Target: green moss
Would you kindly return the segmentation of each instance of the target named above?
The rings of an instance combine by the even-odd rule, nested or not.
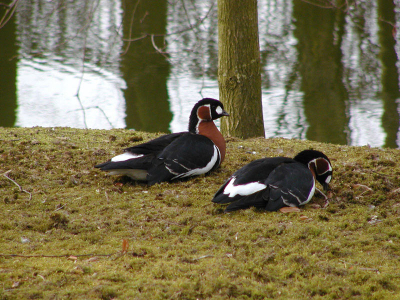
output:
[[[0,263],[1,299],[115,299],[267,299],[271,298],[288,299],[392,299],[399,291],[398,258],[400,254],[400,194],[398,190],[400,183],[399,150],[341,146],[307,141],[280,139],[227,139],[227,158],[220,168],[211,174],[180,182],[159,184],[151,187],[105,174],[92,167],[121,152],[122,148],[154,138],[157,134],[120,130],[82,130],[67,128],[0,128],[0,171],[16,181],[25,192],[4,176],[0,176]],[[211,203],[212,196],[222,183],[236,170],[252,160],[268,156],[294,156],[297,152],[310,148],[321,150],[329,156],[334,166],[330,204],[324,209],[325,199],[318,194],[298,213],[265,212],[254,209],[225,214],[222,207]],[[129,242],[127,253],[121,254],[123,239]]]

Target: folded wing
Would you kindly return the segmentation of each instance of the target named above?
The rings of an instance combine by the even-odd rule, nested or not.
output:
[[[204,174],[214,169],[219,166],[221,158],[219,150],[210,139],[202,135],[188,134],[174,141],[159,154],[154,162],[152,167],[148,170],[148,184],[154,184],[159,182],[173,180],[178,178],[182,178],[190,176]]]

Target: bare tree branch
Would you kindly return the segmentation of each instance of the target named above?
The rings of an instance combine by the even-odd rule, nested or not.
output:
[[[94,5],[95,2],[93,2],[93,5],[91,10],[89,10],[89,14],[87,18],[87,21],[84,27],[85,29],[84,41],[83,48],[82,67],[82,71],[77,91],[76,96],[81,107],[83,115],[85,128],[87,129],[86,115],[85,108],[84,108],[80,98],[80,91],[83,78],[85,71],[85,66],[86,50],[87,36],[89,25],[92,21],[93,17],[95,11],[99,5],[99,1],[97,1],[97,5]]]
[[[13,2],[12,3],[8,5],[3,3],[0,4],[7,7],[7,8],[1,20],[0,21],[0,29],[5,26],[7,22],[11,19],[15,12],[18,4],[19,0],[13,0]]]
[[[136,4],[132,13],[132,15],[130,24],[129,33],[129,38],[128,40],[124,40],[128,42],[128,44],[126,48],[122,54],[120,55],[125,55],[128,51],[130,47],[131,42],[137,40],[147,37],[149,35],[144,36],[144,37],[133,40],[131,40],[132,34],[132,30],[134,18],[136,11],[137,8],[140,2],[140,0],[137,0]]]

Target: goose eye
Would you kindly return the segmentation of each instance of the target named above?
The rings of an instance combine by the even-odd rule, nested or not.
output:
[[[217,114],[222,114],[223,110],[219,105],[215,110]]]

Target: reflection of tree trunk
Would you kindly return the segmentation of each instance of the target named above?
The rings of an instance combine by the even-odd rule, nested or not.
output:
[[[257,0],[248,0],[244,1],[230,0],[218,0],[218,36],[219,54],[218,77],[220,92],[220,99],[224,102],[226,109],[230,114],[230,118],[224,118],[221,122],[221,129],[225,134],[242,138],[246,138],[265,135],[264,131],[261,98],[260,50],[259,52],[258,31]]]
[[[9,127],[13,127],[15,123],[16,107],[17,107],[16,100],[16,93],[17,57],[16,35],[15,34],[16,30],[15,25],[15,17],[12,17],[4,27],[0,29],[0,41],[8,41],[2,44],[0,48],[0,122],[0,126]]]
[[[127,88],[124,93],[127,107],[126,114],[127,112],[126,123],[128,128],[152,132],[169,132],[169,124],[172,119],[172,114],[169,109],[167,86],[167,79],[169,75],[169,64],[163,56],[156,51],[153,47],[150,36],[143,39],[132,42],[124,42],[124,49],[128,48],[127,53],[122,56],[122,65],[121,69],[124,78],[127,84]],[[137,38],[145,34],[165,34],[166,26],[167,0],[159,1],[155,6],[153,1],[132,1],[124,0],[123,5],[124,10],[123,29],[124,39],[132,39]],[[163,46],[163,38],[155,38],[155,43],[159,46]]]
[[[384,104],[384,113],[382,117],[382,125],[387,135],[384,146],[395,148],[400,145],[396,145],[397,134],[399,127],[399,118],[398,107],[396,101],[400,96],[398,79],[399,81],[399,73],[396,66],[398,59],[395,49],[395,44],[396,42],[393,31],[395,27],[395,6],[393,1],[378,0],[379,31],[380,53],[380,58],[382,66],[382,75],[381,79],[382,89],[382,97]]]
[[[347,94],[342,79],[342,72],[340,44],[343,35],[344,17],[342,12],[338,10],[322,8],[305,2],[301,0],[293,0],[293,14],[296,21],[296,26],[294,34],[298,41],[297,48],[298,53],[299,69],[302,78],[301,89],[304,93],[304,106],[305,114],[309,127],[306,135],[307,139],[340,144],[347,144],[347,135],[346,135],[348,120],[346,116],[346,111],[345,102],[347,98]],[[335,20],[339,30],[336,33],[338,37],[334,40]]]

